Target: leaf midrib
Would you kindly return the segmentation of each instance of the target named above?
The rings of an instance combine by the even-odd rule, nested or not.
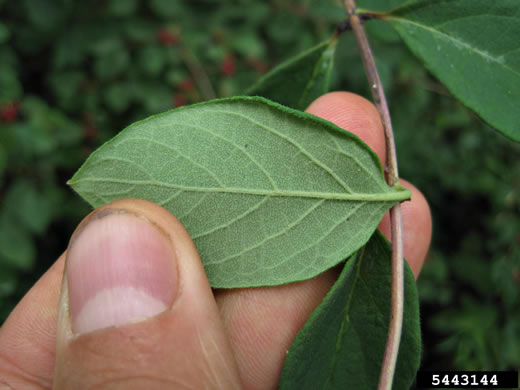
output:
[[[395,201],[403,201],[409,199],[411,194],[409,190],[403,190],[381,193],[370,194],[368,193],[332,193],[328,192],[296,191],[286,190],[280,191],[256,189],[232,187],[211,187],[185,186],[146,180],[127,180],[95,178],[86,178],[82,179],[69,181],[70,186],[74,186],[83,182],[114,183],[136,185],[143,185],[167,188],[189,192],[214,193],[221,193],[260,196],[298,198],[307,198],[331,200],[346,201],[380,202]]]
[[[405,23],[416,26],[430,32],[434,35],[439,35],[451,41],[455,42],[459,45],[463,46],[467,49],[476,53],[485,59],[491,61],[495,63],[516,75],[520,77],[520,72],[519,72],[512,68],[504,62],[500,61],[496,58],[487,54],[481,50],[472,46],[465,41],[458,39],[453,36],[431,27],[417,22],[412,21],[409,19],[400,17],[392,16],[385,16],[385,20],[392,20],[396,21],[400,23]]]

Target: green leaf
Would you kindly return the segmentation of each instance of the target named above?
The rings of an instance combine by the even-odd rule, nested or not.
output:
[[[166,62],[166,53],[164,49],[157,45],[149,45],[142,48],[138,53],[138,64],[145,74],[152,76],[157,76],[162,70]]]
[[[114,111],[119,113],[127,109],[130,104],[133,97],[133,91],[131,86],[129,83],[121,82],[115,82],[107,88],[105,95],[104,94],[105,101],[110,108]]]
[[[232,48],[238,53],[246,57],[261,58],[265,58],[265,49],[262,41],[260,37],[256,33],[252,31],[244,30],[234,36],[231,41]]]
[[[1,44],[5,42],[9,39],[10,33],[10,31],[9,30],[5,24],[0,22],[0,44]]]
[[[4,182],[4,173],[6,172],[8,161],[8,153],[7,146],[3,145],[0,141],[0,186],[2,186],[3,188]]]
[[[325,298],[296,337],[287,355],[281,378],[280,390],[329,389],[376,389],[383,360],[390,314],[391,278],[391,249],[385,238],[378,231],[366,245],[348,260],[338,280]],[[417,291],[413,274],[406,263],[405,276],[405,294],[403,328],[393,389],[410,389],[419,366],[421,354],[421,339]]]
[[[357,4],[359,12],[365,11],[359,8],[361,8],[379,11],[386,11],[390,9],[395,8],[404,4],[410,2],[410,0],[357,0]]]
[[[184,6],[181,2],[174,1],[168,0],[151,0],[148,4],[152,11],[159,17],[166,19],[173,19],[177,18],[182,15]]]
[[[113,78],[119,74],[124,72],[130,65],[130,58],[129,54],[126,50],[122,49],[123,50],[116,50],[113,52],[103,55],[96,60],[94,64],[94,69],[96,74],[100,79],[105,80]]]
[[[23,87],[19,79],[19,76],[16,67],[6,64],[0,62],[0,102],[10,101],[18,99],[22,96],[23,92]]]
[[[520,141],[520,111],[517,106],[520,99],[520,2],[516,0],[497,0],[492,2],[484,0],[429,0],[401,7],[381,17],[394,27],[415,55],[422,59],[428,69],[438,77],[458,99],[481,116],[484,120],[508,137],[516,141]]]
[[[141,43],[146,43],[151,41],[154,39],[156,32],[156,28],[155,24],[146,19],[138,18],[133,19],[129,18],[125,19],[124,28],[125,35],[129,37],[132,40]]]
[[[48,226],[52,219],[53,213],[53,208],[49,200],[30,182],[24,179],[18,179],[9,189],[5,197],[4,202],[5,211],[24,228],[33,233],[43,233]]]
[[[297,41],[302,38],[303,32],[305,28],[302,18],[295,18],[294,13],[286,9],[286,10],[272,14],[268,24],[266,22],[265,29],[267,34],[273,41],[278,43],[293,44]]]
[[[172,106],[172,89],[165,84],[166,83],[154,82],[134,83],[131,89],[132,91],[132,95],[137,100],[142,103],[143,107],[149,112],[154,113],[161,112],[170,109]]]
[[[409,191],[393,189],[386,185],[379,159],[358,137],[314,116],[289,109],[261,98],[240,97],[213,101],[180,108],[133,124],[92,154],[70,181],[73,188],[94,207],[121,198],[136,197],[156,202],[171,211],[186,227],[199,251],[212,287],[228,288],[280,284],[311,278],[337,264],[363,245],[370,237],[387,209],[396,202],[409,198]]]
[[[138,0],[111,0],[108,6],[108,13],[120,17],[127,17],[135,13],[138,8]]]
[[[0,218],[0,268],[7,267],[24,270],[29,270],[33,267],[36,256],[36,249],[31,234],[25,229],[19,225],[5,214],[5,211]]]
[[[318,97],[328,91],[329,80],[332,68],[337,38],[333,38],[318,45],[292,58],[276,67],[260,79],[245,93],[248,95],[254,95],[261,96],[298,110],[305,110],[310,103]]]
[[[16,271],[12,269],[5,267],[0,267],[0,298],[2,298],[0,301],[4,301],[5,297],[9,297],[9,295],[13,293],[16,289],[18,276]]]
[[[66,8],[57,1],[55,0],[24,0],[24,13],[30,23],[41,29],[51,29],[57,25],[64,15]]]

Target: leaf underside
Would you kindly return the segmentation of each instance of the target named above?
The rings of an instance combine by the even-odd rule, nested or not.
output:
[[[362,246],[371,236],[385,212],[396,202],[409,198],[410,191],[393,189],[386,185],[378,158],[359,138],[319,118],[292,110],[260,98],[243,97],[218,100],[177,109],[133,124],[93,153],[68,184],[94,207],[122,198],[139,198],[155,202],[172,212],[188,230],[200,254],[211,285],[215,287],[228,288],[283,284],[311,278],[337,264]]]
[[[383,359],[390,313],[391,281],[391,248],[385,238],[378,232],[370,240],[367,245],[355,254],[345,265],[339,279],[296,337],[288,353],[283,370],[280,389],[285,390],[321,389],[325,390],[346,389],[376,389]],[[410,389],[420,364],[421,348],[421,339],[418,300],[414,277],[406,262],[405,277],[405,293],[403,330],[394,380],[393,389]]]
[[[438,77],[458,99],[481,116],[484,120],[508,137],[516,141],[520,141],[520,110],[518,106],[520,99],[520,0],[427,0],[401,7],[383,16],[397,31],[414,54],[422,60],[430,71]]]
[[[246,95],[254,95],[263,97],[292,108],[304,111],[311,102],[328,91],[329,82],[333,64],[335,50],[338,37],[334,36],[330,40],[323,42],[312,48],[284,62],[273,69],[255,83],[246,93]]]

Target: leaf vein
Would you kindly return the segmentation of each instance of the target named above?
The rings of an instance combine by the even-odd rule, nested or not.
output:
[[[210,110],[218,113],[223,113],[229,115],[240,117],[275,135],[296,147],[298,150],[314,164],[323,170],[328,174],[335,179],[338,184],[346,190],[344,191],[351,193],[355,193],[352,189],[327,166],[319,161],[315,158],[301,145],[297,142],[293,140],[289,137],[280,133],[273,128],[244,115],[237,113],[229,111],[219,110]]]
[[[270,267],[263,267],[266,268],[274,268],[279,265],[284,263],[299,255],[309,249],[316,246],[320,243],[327,237],[336,229],[344,223],[360,208],[366,204],[362,202],[351,210],[348,215],[344,216],[345,217],[340,218],[339,222],[338,222],[333,225],[326,231],[315,241],[311,244],[302,249],[288,257],[280,263],[277,263],[276,266]],[[307,267],[312,267],[312,264],[308,264]]]
[[[172,126],[176,125],[188,127],[199,130],[206,133],[211,135],[229,144],[237,149],[245,155],[253,164],[259,168],[269,181],[273,188],[273,189],[277,190],[278,188],[276,184],[273,180],[270,175],[262,165],[257,161],[253,157],[246,149],[237,144],[233,141],[221,135],[203,127],[192,124],[186,123],[179,123],[171,122],[166,126],[160,126],[157,128],[164,129],[168,129]]]
[[[203,194],[199,200],[183,214],[181,216],[177,216],[177,219],[182,222],[183,221],[181,220],[189,215],[205,200],[208,195],[207,193],[205,194]]]
[[[291,229],[296,226],[309,215],[326,201],[322,199],[313,204],[310,208],[303,213],[298,218],[283,229],[272,235],[267,237],[253,245],[239,252],[229,256],[223,258],[217,261],[209,262],[208,260],[207,264],[210,265],[222,264],[230,260],[241,256],[263,245],[267,242],[272,240],[285,234]]]
[[[170,202],[176,198],[181,194],[184,192],[181,190],[179,190],[175,192],[170,196],[166,199],[157,203],[161,206],[164,206],[168,204]]]
[[[246,217],[253,212],[262,206],[271,196],[265,196],[255,205],[236,217],[229,221],[225,223],[215,227],[205,232],[192,236],[193,240],[201,238],[210,234],[215,233],[215,232],[229,227],[235,223]]]
[[[355,163],[357,165],[369,175],[379,187],[383,189],[387,189],[386,184],[381,179],[376,177],[373,172],[367,169],[356,157],[349,153],[347,153],[340,148],[340,146],[337,141],[332,135],[331,137],[332,139],[337,148],[337,149],[330,148],[329,146],[325,145],[325,147],[326,147],[333,150],[337,150],[337,152],[346,157],[352,159]]]
[[[216,175],[215,173],[211,171],[208,167],[204,166],[196,161],[190,156],[182,152],[178,149],[172,146],[156,140],[154,139],[150,139],[138,137],[133,137],[128,140],[140,140],[162,146],[184,158],[191,163],[200,168],[209,174],[221,187],[225,187],[225,186]]]
[[[150,173],[146,171],[144,167],[133,161],[125,159],[120,157],[110,156],[106,156],[94,161],[91,162],[91,166],[95,166],[103,163],[107,161],[114,161],[126,163],[133,166],[137,168],[143,173],[151,180],[155,180],[155,179]]]

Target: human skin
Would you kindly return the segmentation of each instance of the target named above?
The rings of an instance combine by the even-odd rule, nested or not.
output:
[[[337,278],[338,270],[332,269],[310,280],[281,286],[226,290],[211,290],[197,252],[187,232],[174,216],[159,206],[142,200],[126,199],[106,205],[87,216],[76,231],[69,247],[23,298],[0,329],[0,389],[79,389],[96,388],[105,389],[220,388],[273,389],[277,387],[286,352],[295,336]],[[94,274],[101,239],[111,249],[110,256],[129,258],[153,253],[143,270],[123,272],[119,278],[134,275],[129,283],[144,283],[134,276],[144,273],[161,286],[155,293],[158,313],[144,314],[146,318],[111,326],[92,321],[103,301],[98,302],[91,317],[79,319],[76,301],[84,300],[84,289],[78,293],[78,284],[87,283],[90,271]],[[376,108],[362,97],[346,92],[334,92],[320,97],[306,110],[358,135],[385,161],[385,149],[383,129]],[[424,196],[404,179],[401,183],[412,190],[412,200],[402,204],[405,256],[414,274],[418,276],[429,247],[432,229],[430,212]],[[389,237],[388,216],[380,224],[381,231]],[[123,231],[133,249],[119,243]],[[75,265],[91,260],[93,265],[83,269]],[[126,321],[127,317],[115,315],[116,320]]]

